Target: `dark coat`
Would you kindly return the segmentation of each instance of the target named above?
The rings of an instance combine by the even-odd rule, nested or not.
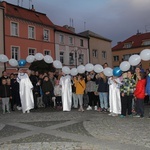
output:
[[[12,96],[11,89],[9,85],[1,85],[0,88],[0,97],[3,98],[9,97]]]

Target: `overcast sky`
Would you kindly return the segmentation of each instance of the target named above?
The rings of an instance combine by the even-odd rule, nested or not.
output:
[[[146,30],[150,32],[150,0],[29,0],[19,0],[20,1],[19,5],[27,8],[31,8],[32,3],[36,11],[41,12],[46,14],[53,23],[61,26],[66,25],[72,25],[70,22],[70,19],[73,19],[73,24],[75,28],[76,34],[85,30],[90,30],[100,35],[112,40],[112,46],[115,46],[119,41],[123,41],[129,37],[137,33],[137,30],[145,34]],[[18,4],[18,0],[5,0],[6,1],[13,4]]]

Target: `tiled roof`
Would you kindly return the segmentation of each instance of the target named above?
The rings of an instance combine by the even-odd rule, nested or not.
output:
[[[88,37],[90,37],[88,36],[94,37],[107,41],[111,42],[111,40],[104,37],[93,32],[89,30],[85,31],[78,34]]]
[[[146,33],[137,33],[137,34],[130,37],[122,42],[120,42],[115,46],[112,48],[112,51],[121,50],[128,49],[124,47],[124,44],[131,43],[132,44],[130,48],[135,48],[145,46],[141,44],[144,42],[142,41],[146,40],[150,40],[150,32]]]
[[[64,27],[57,25],[55,25],[55,30],[56,30],[67,33],[74,34],[76,34],[74,32]]]
[[[17,18],[26,20],[37,23],[44,25],[52,26],[53,28],[54,24],[51,21],[46,15],[46,14],[38,12],[33,9],[28,9],[15,5],[13,5],[9,3],[3,1],[1,4],[1,5],[5,7],[5,15],[6,15]]]

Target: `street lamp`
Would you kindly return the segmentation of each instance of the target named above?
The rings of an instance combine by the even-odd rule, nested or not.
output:
[[[78,62],[81,62],[82,64],[83,60],[83,59],[80,54],[82,54],[82,53],[81,49],[75,49],[71,51],[71,55],[72,53],[70,63],[73,64],[74,63],[74,59],[73,54],[75,54],[75,65],[77,69]]]

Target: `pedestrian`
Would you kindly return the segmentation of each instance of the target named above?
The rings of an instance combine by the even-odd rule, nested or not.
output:
[[[62,101],[63,111],[71,111],[72,101],[72,89],[71,76],[69,75],[65,75],[63,72],[61,78],[60,76],[60,80],[59,84],[61,85],[62,89]]]
[[[150,72],[147,76],[146,81],[146,94],[149,98],[150,101]],[[150,110],[149,112],[149,119],[150,117]]]
[[[98,86],[99,97],[101,109],[101,112],[108,112],[108,95],[109,89],[108,80],[106,76],[105,76],[103,72],[99,73],[98,77],[97,75],[96,83]]]
[[[54,102],[53,104],[52,98],[54,93],[53,92],[53,86],[48,76],[44,76],[42,85],[43,99],[43,100],[45,107],[46,108],[52,106],[50,107],[54,107]]]
[[[75,81],[77,78],[77,76],[73,76],[71,80],[72,84],[72,94],[73,104],[73,108],[78,108],[78,99],[76,93]]]
[[[123,118],[126,116],[126,112],[128,109],[128,115],[131,116],[132,116],[132,101],[135,88],[136,84],[136,82],[133,77],[133,73],[135,73],[131,70],[130,69],[127,73],[127,77],[125,78],[123,78],[121,88],[120,86],[121,96],[121,116],[119,117]]]
[[[3,113],[4,115],[6,111],[5,108],[6,107],[8,113],[10,113],[10,108],[9,110],[10,105],[9,107],[9,102],[12,98],[11,90],[9,85],[7,85],[7,79],[4,79],[3,77],[2,81],[2,85],[0,87],[0,100],[2,100],[2,105]]]
[[[91,75],[90,74],[88,75],[87,76],[86,89],[85,90],[89,98],[89,102],[88,105],[87,110],[92,110],[93,105],[94,106],[94,110],[97,110],[97,101],[95,93],[96,91],[95,92],[96,86],[96,84],[94,80],[93,82]]]
[[[20,100],[21,98],[22,112],[25,113],[30,113],[30,110],[34,108],[34,102],[33,93],[32,89],[33,91],[33,86],[29,78],[28,74],[21,69],[18,74],[17,81],[18,81],[20,86],[19,85]]]
[[[59,80],[56,80],[55,83],[54,89],[54,93],[56,104],[56,108],[59,110],[63,109],[62,108],[62,96],[61,98],[62,94],[62,89],[60,85],[59,84]]]
[[[135,98],[136,108],[137,111],[135,116],[133,117],[139,117],[143,118],[144,116],[144,105],[145,91],[146,81],[145,77],[145,73],[142,73],[142,72],[136,77],[138,77],[138,81],[136,85],[136,87],[134,93]]]
[[[76,94],[79,101],[79,107],[78,111],[84,112],[83,105],[83,97],[85,89],[86,88],[85,81],[82,75],[79,74],[77,77],[77,79],[75,79]]]
[[[112,76],[114,77],[110,77],[108,80],[109,88],[109,102],[110,110],[109,108],[110,114],[108,115],[114,116],[118,116],[118,114],[121,114],[121,102],[120,91],[120,87],[122,83],[121,82],[119,77],[118,77]]]
[[[19,91],[19,83],[17,81],[17,74],[13,74],[12,78],[11,79],[12,94],[12,103],[11,101],[12,105],[11,107],[13,111],[14,110],[15,110],[13,106],[13,104],[15,104],[17,109],[20,110],[22,109],[21,105],[21,101]]]

